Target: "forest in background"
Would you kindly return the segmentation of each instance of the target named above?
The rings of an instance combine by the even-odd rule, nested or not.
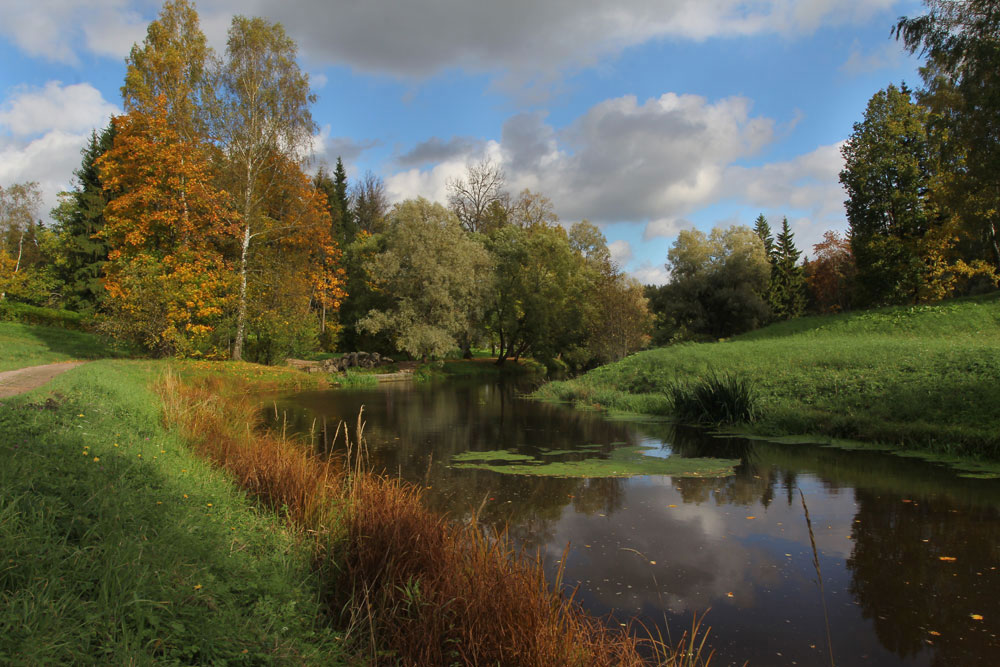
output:
[[[562,224],[544,193],[507,191],[502,166],[489,160],[469,165],[464,177],[450,182],[446,205],[420,198],[390,205],[384,183],[371,171],[350,182],[343,162],[311,172],[307,157],[315,130],[308,77],[298,66],[296,46],[279,23],[239,16],[233,19],[224,54],[208,47],[192,1],[169,0],[128,57],[122,97],[125,113],[94,134],[84,150],[72,191],[64,193],[48,227],[38,220],[40,197],[35,183],[0,187],[0,311],[15,319],[26,305],[81,312],[99,331],[153,354],[279,363],[287,357],[356,350],[402,353],[423,360],[489,347],[499,363],[531,356],[554,368],[584,368],[613,361],[650,344],[719,339],[799,315],[929,301],[995,289],[998,282],[1000,209],[1000,8],[995,0],[927,1],[928,14],[900,20],[893,32],[906,48],[925,57],[922,89],[890,85],[873,96],[842,150],[848,232],[827,232],[805,260],[786,219],[774,230],[762,214],[752,226],[682,231],[667,256],[668,284],[643,287],[614,264],[600,228],[586,221]]]

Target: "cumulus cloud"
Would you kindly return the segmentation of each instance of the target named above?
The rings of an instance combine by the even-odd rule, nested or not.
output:
[[[765,34],[796,36],[810,33],[823,24],[847,24],[867,18],[892,6],[895,0],[759,0],[749,4],[744,0],[605,0],[583,3],[567,0],[511,0],[501,3],[477,3],[464,0],[415,0],[403,3],[381,0],[331,4],[322,0],[304,0],[292,3],[275,0],[202,0],[198,6],[205,32],[216,46],[223,46],[226,26],[234,13],[263,16],[282,22],[310,61],[325,64],[345,64],[362,71],[422,77],[456,65],[474,71],[516,71],[538,78],[568,66],[587,66],[600,58],[655,39],[672,38],[699,40],[717,37]],[[29,3],[5,3],[0,13],[0,30],[29,54],[64,62],[74,62],[81,47],[106,56],[123,57],[132,43],[144,35],[144,20],[151,19],[159,3],[142,0],[93,0],[85,5],[69,0],[35,0]]]
[[[481,152],[486,142],[472,137],[453,137],[448,140],[443,140],[437,137],[433,137],[427,141],[421,142],[405,153],[397,157],[395,161],[400,166],[405,168],[418,167],[430,163],[437,163],[458,158],[462,159]]]
[[[632,257],[632,251],[631,244],[625,240],[617,240],[608,244],[608,249],[612,259],[618,266],[624,266]]]
[[[641,103],[632,95],[599,102],[563,130],[552,128],[541,113],[517,114],[504,124],[500,143],[488,142],[480,153],[446,160],[431,169],[406,171],[405,180],[423,184],[425,193],[446,192],[446,178],[463,175],[466,162],[489,156],[498,161],[507,172],[509,189],[514,193],[526,187],[548,195],[563,220],[589,219],[595,222],[650,222],[655,235],[665,235],[687,212],[716,198],[728,164],[753,155],[774,138],[774,121],[750,115],[750,101],[740,97],[726,98],[713,103],[699,96],[668,93]]]
[[[48,211],[57,204],[57,193],[70,187],[73,172],[80,164],[80,152],[93,130],[103,128],[112,114],[120,113],[117,107],[103,99],[99,91],[88,84],[76,84],[65,86],[53,80],[40,88],[21,88],[16,90],[13,97],[0,104],[0,134],[7,137],[0,149],[0,184],[8,185],[15,182],[38,181],[43,197],[42,216],[47,217]]]
[[[866,52],[861,45],[860,41],[855,39],[850,49],[848,59],[840,66],[840,70],[848,74],[855,75],[869,73],[882,69],[897,66],[902,60],[904,56],[904,51],[900,43],[894,40],[888,41],[882,46]]]
[[[629,272],[634,278],[644,285],[656,285],[658,286],[666,284],[669,280],[670,275],[666,268],[664,263],[654,264],[648,260],[642,262],[634,269]]]
[[[50,81],[40,88],[23,87],[16,89],[14,97],[0,105],[0,125],[16,136],[28,136],[55,130],[78,133],[106,125],[111,115],[120,113],[119,108],[103,99],[102,93],[88,83],[65,85],[58,81]]]
[[[311,162],[316,165],[334,165],[339,157],[347,165],[353,162],[364,152],[379,145],[380,141],[374,140],[358,141],[348,137],[331,137],[331,126],[328,124],[323,126],[318,134],[313,137]]]

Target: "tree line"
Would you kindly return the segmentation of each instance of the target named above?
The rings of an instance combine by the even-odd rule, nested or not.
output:
[[[500,364],[529,355],[553,365],[583,366],[616,359],[646,344],[649,318],[641,286],[614,266],[601,231],[585,221],[564,230],[546,197],[526,190],[514,198],[504,190],[504,173],[490,161],[470,166],[466,177],[449,183],[449,207],[419,199],[389,205],[383,181],[369,171],[351,185],[341,159],[331,173],[324,165],[310,178],[307,157],[316,128],[310,108],[315,99],[297,62],[297,47],[278,22],[234,16],[223,54],[209,48],[191,0],[168,0],[129,55],[121,93],[125,113],[91,135],[71,191],[62,194],[50,229],[36,220],[41,197],[35,183],[16,184],[0,191],[0,300],[61,307],[94,315],[99,330],[157,354],[271,362],[323,350],[398,350],[417,358],[438,358],[452,351],[491,346]]]
[[[1000,275],[1000,6],[997,0],[925,0],[927,14],[899,20],[892,33],[910,52],[923,54],[922,89],[891,85],[875,94],[841,150],[845,162],[839,178],[846,191],[847,234],[828,231],[813,249],[813,259],[801,261],[786,219],[776,238],[762,214],[752,228],[740,226],[703,233],[696,230],[682,232],[668,254],[669,284],[645,290],[656,318],[654,343],[721,338],[809,312],[826,313],[896,304],[919,303],[996,289]]]

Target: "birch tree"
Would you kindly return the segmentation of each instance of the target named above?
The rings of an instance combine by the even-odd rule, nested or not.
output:
[[[286,34],[282,26],[262,19],[235,16],[229,32],[225,59],[218,72],[217,97],[214,104],[215,131],[226,157],[229,186],[235,197],[242,220],[242,229],[238,263],[239,290],[232,358],[242,360],[247,317],[248,285],[247,279],[253,245],[276,240],[294,228],[296,220],[273,220],[266,215],[265,202],[278,188],[280,180],[285,173],[284,161],[302,164],[316,127],[309,106],[316,99],[309,91],[308,76],[301,71],[296,60],[296,44]]]

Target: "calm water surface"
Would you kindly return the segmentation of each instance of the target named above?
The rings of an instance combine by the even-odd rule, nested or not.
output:
[[[521,399],[515,385],[492,382],[459,382],[434,385],[386,384],[374,389],[298,393],[276,401],[291,430],[322,434],[324,419],[331,436],[339,419],[353,423],[362,404],[374,466],[425,486],[428,504],[456,518],[466,517],[486,500],[481,519],[499,527],[507,524],[519,543],[542,552],[548,570],[554,571],[568,543],[565,582],[579,586],[578,598],[592,614],[634,617],[677,638],[690,624],[693,613],[707,610],[716,665],[829,665],[824,613],[800,492],[805,496],[815,533],[836,665],[1000,665],[1000,481],[970,480],[923,462],[875,453],[709,437],[656,422],[607,420],[603,415]],[[590,444],[602,444],[604,453],[625,444],[653,446],[656,454],[739,458],[735,475],[717,480],[654,476],[625,479],[570,479],[525,477],[447,467],[451,456],[469,450],[513,449],[533,454],[539,448],[566,450]]]

